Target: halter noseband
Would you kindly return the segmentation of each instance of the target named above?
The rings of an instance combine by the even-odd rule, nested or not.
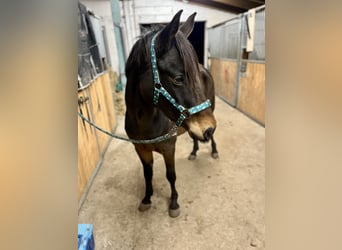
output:
[[[154,86],[154,92],[153,101],[156,106],[158,104],[159,96],[161,93],[180,113],[180,115],[176,123],[177,126],[181,126],[181,125],[185,119],[210,107],[211,103],[209,99],[200,104],[190,108],[186,108],[183,106],[177,103],[176,101],[168,92],[162,85],[160,81],[159,74],[157,66],[157,62],[155,50],[155,39],[158,33],[156,33],[153,37],[151,41],[150,51],[151,57],[151,63],[153,76]]]

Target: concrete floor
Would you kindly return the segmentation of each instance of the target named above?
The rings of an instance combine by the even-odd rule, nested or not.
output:
[[[132,144],[114,139],[110,142],[101,167],[82,207],[79,212],[79,223],[86,223],[93,224],[96,250],[117,249],[221,249],[234,250],[265,249],[265,239],[265,129],[217,98],[215,114],[218,124],[215,136],[220,158],[216,160],[210,157],[210,144],[201,144],[196,161],[189,161],[187,158],[192,148],[192,141],[186,133],[178,137],[176,155],[176,169],[177,177],[176,186],[179,196],[178,202],[182,213],[176,218],[169,218],[168,213],[168,202],[170,194],[170,190],[162,157],[155,153],[153,185],[152,207],[147,211],[139,213],[138,208],[145,191],[142,167]],[[119,117],[119,125],[116,132],[124,135],[123,118]]]

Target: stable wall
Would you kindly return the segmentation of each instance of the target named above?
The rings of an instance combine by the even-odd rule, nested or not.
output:
[[[214,79],[216,95],[228,103],[259,123],[265,126],[265,5],[255,9],[254,15],[253,10],[242,14],[225,23],[209,29],[209,46],[210,54],[209,59],[210,71]]]
[[[246,72],[244,76],[240,76],[238,93],[237,108],[260,123],[265,125],[265,63],[247,62]]]
[[[85,88],[78,91],[78,110],[83,116],[96,124],[100,127],[108,131],[113,131],[116,124],[114,106],[112,94],[112,87],[109,76],[107,71],[100,75]],[[94,174],[97,167],[105,151],[110,138],[109,136],[99,131],[90,125],[80,117],[78,117],[78,200],[80,200],[85,191],[90,179]]]
[[[243,74],[237,73],[239,64],[235,61],[215,58],[210,58],[210,71],[213,77],[215,85],[215,94],[224,100],[261,124],[265,125],[265,63],[260,62],[246,61],[246,72]]]
[[[215,85],[215,94],[223,99],[227,102],[232,105],[235,103],[236,82],[237,66],[237,62],[232,60],[226,60],[222,59],[212,58],[210,61],[210,71],[213,77]]]

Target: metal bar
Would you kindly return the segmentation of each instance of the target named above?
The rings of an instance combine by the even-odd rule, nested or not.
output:
[[[265,5],[263,5],[255,8],[256,12],[262,10],[266,9],[265,8]]]
[[[243,14],[240,14],[228,20],[212,26],[213,27],[209,27],[208,30],[210,29],[214,29],[218,27],[223,27],[227,25],[230,25],[232,21],[237,20],[239,20]]]
[[[210,59],[216,59],[224,61],[238,62],[238,60],[236,59],[228,58],[224,58],[212,56],[208,57]]]
[[[125,68],[125,54],[126,54],[124,50],[125,48],[123,43],[121,25],[120,5],[118,0],[111,0],[111,9],[114,28],[114,31],[117,48],[118,53],[119,67],[120,72],[119,76],[121,84],[124,86],[126,85]]]
[[[189,2],[192,2],[205,5],[206,6],[208,6],[212,8],[216,8],[227,11],[235,13],[240,13],[246,10],[246,8],[242,8],[237,6],[224,4],[224,3],[214,1],[198,0],[189,0]]]
[[[264,64],[267,63],[263,60],[257,60],[245,59],[240,60],[243,62],[252,63]]]
[[[110,53],[108,42],[106,30],[106,26],[104,24],[102,27],[102,31],[104,43],[105,50],[106,56],[106,60],[108,65],[112,66],[111,58]]]
[[[97,79],[103,75],[109,72],[107,71],[109,70],[105,70],[105,71],[99,73],[90,81],[85,85],[80,88],[78,88],[78,91],[81,91],[88,87],[96,81],[96,79]]]
[[[237,68],[236,77],[235,90],[234,105],[236,108],[238,101],[239,90],[240,76],[242,51],[242,22],[243,18],[241,17],[240,19],[238,31],[239,29],[240,33],[240,34],[238,38],[238,52],[237,59],[238,57]]]

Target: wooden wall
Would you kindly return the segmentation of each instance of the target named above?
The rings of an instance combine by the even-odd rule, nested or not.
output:
[[[255,62],[247,61],[246,73],[243,75],[239,72],[238,63],[234,61],[211,58],[210,62],[210,71],[214,79],[216,95],[227,101],[230,104],[235,107],[261,124],[265,125],[265,62]],[[235,91],[237,87],[239,91]]]
[[[248,62],[247,65],[246,74],[245,78],[240,76],[238,97],[237,108],[262,124],[265,124],[265,63],[254,63]]]
[[[224,99],[231,104],[234,105],[235,99],[236,77],[237,66],[237,62],[233,61],[222,60],[214,58],[212,58],[210,64],[210,70],[214,80],[215,84],[215,89],[216,95],[217,95]]]
[[[78,112],[80,112],[88,119],[94,122],[99,126],[108,131],[113,131],[116,124],[113,98],[111,84],[108,71],[97,78],[86,88],[78,92],[78,98],[79,102],[78,107]],[[78,120],[78,200],[81,197],[87,184],[93,173],[104,151],[110,137],[97,130],[79,117]],[[84,102],[80,100],[84,100],[89,99]]]

